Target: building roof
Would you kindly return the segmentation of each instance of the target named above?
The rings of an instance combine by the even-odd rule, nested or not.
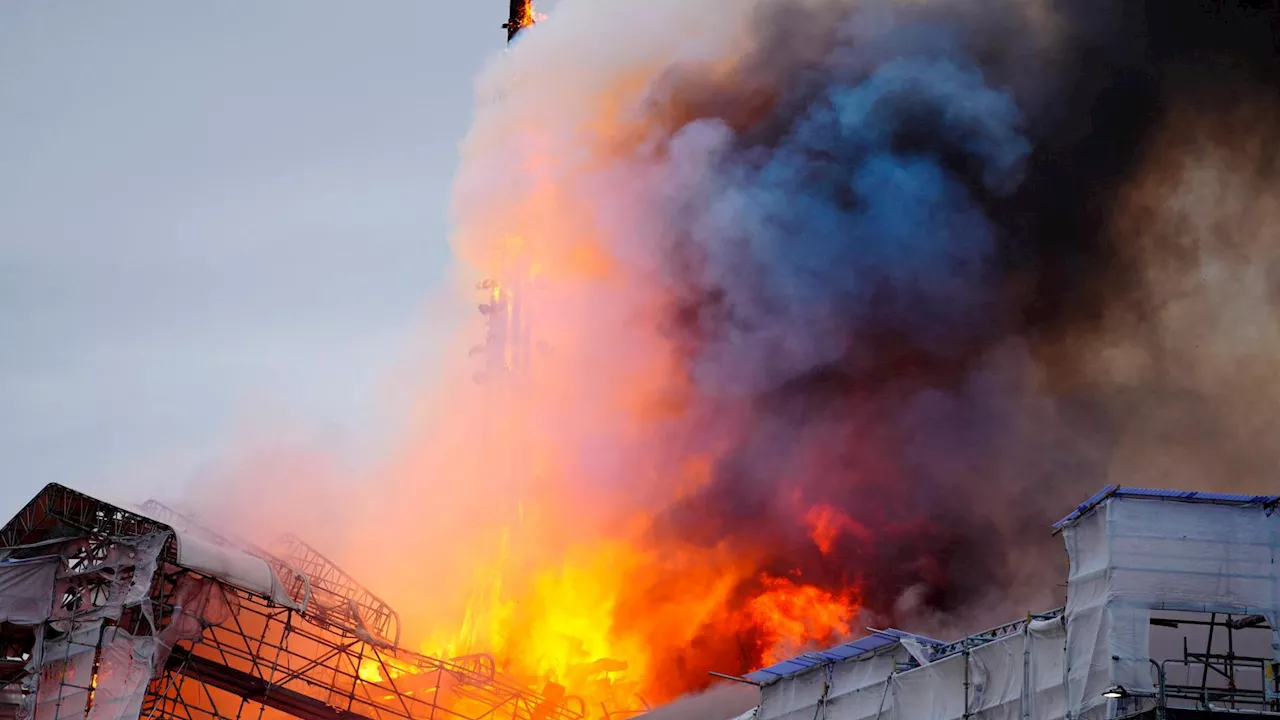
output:
[[[1156,489],[1133,488],[1116,485],[1109,485],[1081,504],[1063,519],[1053,525],[1055,532],[1076,521],[1112,497],[1138,498],[1142,499],[1240,506],[1256,506],[1272,510],[1280,503],[1280,495],[1248,495]]]
[[[914,639],[922,644],[932,646],[941,646],[945,644],[940,641],[894,629],[887,629],[823,651],[804,654],[751,673],[745,676],[746,679],[759,684],[771,683],[806,671],[814,667],[828,663],[845,661],[876,652],[898,643],[904,638]]]
[[[0,550],[11,549],[26,543],[44,541],[49,533],[59,533],[58,524],[62,522],[78,531],[109,536],[167,534],[173,537],[173,554],[169,559],[177,565],[270,600],[281,606],[300,610],[306,601],[291,598],[274,570],[266,559],[196,526],[181,516],[156,504],[143,508],[113,505],[58,484],[48,485],[11,520],[0,529]]]

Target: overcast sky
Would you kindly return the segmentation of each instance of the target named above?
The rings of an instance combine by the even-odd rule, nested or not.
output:
[[[52,480],[95,492],[136,484],[144,495],[160,482],[182,482],[226,453],[244,427],[269,416],[310,440],[355,453],[366,452],[391,422],[378,388],[416,345],[431,345],[422,328],[422,305],[447,264],[448,196],[458,145],[470,120],[473,78],[485,58],[502,47],[506,0],[258,0],[220,4],[158,0],[0,1],[0,468],[0,515],[7,516]]]

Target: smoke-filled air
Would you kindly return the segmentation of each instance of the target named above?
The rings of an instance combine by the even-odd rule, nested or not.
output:
[[[1231,2],[1076,0],[562,0],[479,77],[474,122],[463,142],[454,198],[455,291],[476,308],[456,336],[444,372],[420,380],[411,423],[394,454],[336,503],[326,541],[346,568],[399,609],[408,625],[402,643],[435,656],[489,651],[511,676],[563,684],[590,709],[654,705],[711,685],[710,670],[734,675],[887,625],[947,636],[1060,605],[1066,558],[1049,526],[1104,484],[1232,490],[1264,487],[1280,459],[1271,417],[1280,400],[1280,332],[1276,312],[1280,247],[1280,114],[1275,12]]]

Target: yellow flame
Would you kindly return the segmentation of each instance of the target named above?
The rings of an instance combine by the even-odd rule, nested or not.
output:
[[[415,666],[385,655],[361,659],[358,669],[358,674],[361,680],[370,683],[381,683],[386,681],[383,671],[384,666],[392,681],[406,675],[412,675],[421,674],[422,670]]]

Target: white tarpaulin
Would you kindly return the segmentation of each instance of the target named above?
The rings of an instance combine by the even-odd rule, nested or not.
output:
[[[49,563],[25,563],[40,570],[48,584],[43,612],[38,612],[28,596],[20,604],[30,608],[25,617],[36,627],[36,639],[22,684],[25,694],[17,713],[18,720],[84,720],[92,704],[89,720],[125,720],[137,717],[147,685],[153,675],[154,637],[135,637],[109,623],[120,620],[126,608],[136,608],[150,624],[152,620],[149,592],[161,553],[169,536],[165,533],[126,539],[75,538],[62,543]],[[99,667],[95,682],[94,657],[99,654]],[[22,577],[15,572],[9,578],[17,584]],[[20,582],[35,582],[34,577]]]
[[[1078,712],[1108,705],[1101,693],[1113,684],[1150,693],[1156,687],[1149,647],[1151,610],[1209,612],[1265,616],[1273,630],[1273,659],[1280,660],[1280,642],[1275,634],[1277,611],[1280,607],[1280,576],[1275,565],[1280,519],[1262,504],[1234,505],[1121,496],[1113,497],[1065,528],[1064,533],[1072,562],[1067,607],[1070,631],[1067,657],[1069,702]]]
[[[1020,630],[966,651],[959,652],[905,671],[894,671],[913,655],[899,643],[881,652],[815,668],[763,687],[760,720],[947,720],[969,718],[977,720],[1009,720],[1062,717],[1063,661],[1067,633],[1060,620],[1024,622]],[[824,681],[830,690],[823,696]]]
[[[239,609],[233,587],[268,598],[276,604],[299,610],[310,596],[306,577],[298,573],[304,600],[294,604],[286,592],[271,563],[241,545],[195,528],[169,530],[167,520],[156,520],[166,525],[150,535],[119,537],[102,534],[60,534],[37,543],[8,549],[0,561],[0,622],[32,628],[24,640],[32,643],[20,679],[21,694],[15,693],[17,720],[136,720],[149,685],[178,642],[198,640],[206,629],[229,620]],[[177,551],[171,562],[191,572],[165,577],[160,586],[153,585],[167,548]],[[152,591],[165,592],[170,613],[156,621],[152,606]],[[45,553],[39,558],[13,559],[14,553]]]
[[[269,563],[257,554],[248,551],[246,544],[223,537],[203,527],[193,520],[160,506],[160,510],[143,506],[130,508],[135,512],[165,525],[173,530],[177,543],[177,565],[218,580],[234,587],[271,599],[275,604],[297,610],[302,610],[301,606],[290,597]]]
[[[23,685],[29,692],[19,713],[19,717],[30,717],[36,720],[67,720],[84,718],[91,688],[95,652],[102,636],[101,621],[94,621],[81,625],[77,624],[69,632],[56,638],[44,639],[44,633],[39,633],[38,638],[43,640],[29,663],[29,682]]]
[[[825,710],[828,717],[873,717],[887,707],[887,687],[897,663],[903,662],[910,656],[901,645],[892,644],[879,651],[861,656],[859,661],[820,665],[808,672],[785,678],[767,686],[757,717],[761,720],[813,720],[816,711]]]
[[[154,674],[155,637],[136,637],[119,628],[111,628],[104,638],[93,705],[88,713],[87,720],[131,720],[139,716],[148,685]]]
[[[242,550],[218,545],[191,534],[179,531],[177,535],[179,552],[178,565],[222,581],[231,586],[269,598],[278,605],[298,609],[297,605],[284,590],[276,574],[265,560]]]
[[[7,622],[15,625],[32,626],[45,621],[52,611],[55,579],[61,557],[53,556],[24,560],[11,560],[0,563],[0,622]]]
[[[185,575],[178,580],[173,600],[173,612],[166,627],[158,633],[154,657],[155,667],[163,668],[175,646],[180,642],[198,640],[208,628],[221,625],[237,613],[236,600],[226,592],[221,584],[211,579]]]

